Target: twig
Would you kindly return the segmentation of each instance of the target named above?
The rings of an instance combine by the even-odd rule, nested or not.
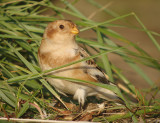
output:
[[[101,8],[96,11],[93,12],[93,14],[92,12],[88,18],[89,19],[93,18],[96,14],[100,12],[109,7],[112,3],[113,2],[110,2],[108,3]]]
[[[122,112],[124,113],[102,113],[105,114],[109,115],[118,114],[123,115],[127,113]]]
[[[22,0],[16,0],[14,1],[10,1],[5,3],[1,3],[0,5],[3,5],[1,6],[5,5],[17,2],[24,1]]]
[[[35,122],[36,123],[37,122],[37,123],[43,122],[43,123],[77,123],[77,121],[58,121],[58,120],[41,120],[41,119],[18,119],[18,118],[10,118],[9,120],[11,121],[16,121],[16,122],[27,122],[28,123],[28,122],[32,122],[32,123]],[[87,122],[87,121],[78,121],[79,123],[93,123],[93,122]],[[0,118],[0,120],[8,120],[7,118]],[[94,123],[95,123],[95,122]],[[98,122],[97,123],[98,123]]]

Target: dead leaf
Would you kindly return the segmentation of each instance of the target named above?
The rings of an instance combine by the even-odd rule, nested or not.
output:
[[[86,114],[82,116],[79,120],[80,121],[88,121],[92,119],[92,113],[86,113]]]
[[[74,119],[75,115],[67,115],[69,116],[65,116],[64,119],[65,120],[73,121],[72,120]]]
[[[79,111],[79,107],[72,103],[65,103],[65,104],[68,108],[69,109],[72,111]]]
[[[71,111],[67,110],[63,111],[60,112],[64,115],[71,115],[73,113]]]

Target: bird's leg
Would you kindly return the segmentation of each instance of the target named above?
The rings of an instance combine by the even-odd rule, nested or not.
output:
[[[75,93],[73,98],[77,100],[78,100],[78,102],[80,105],[80,110],[82,110],[85,102],[86,97],[86,93],[85,89],[81,88],[78,88],[76,92]]]
[[[83,111],[83,106],[80,102],[79,107],[79,112]]]

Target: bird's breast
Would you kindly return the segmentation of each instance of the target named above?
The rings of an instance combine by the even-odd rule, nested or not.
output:
[[[81,58],[80,54],[79,53],[75,54],[74,52],[74,54],[68,51],[64,51],[63,53],[60,51],[61,52],[58,51],[54,52],[47,52],[43,53],[39,52],[38,58],[39,56],[39,63],[42,69],[43,70],[47,70],[53,68],[59,67],[66,64],[76,61],[80,60]]]

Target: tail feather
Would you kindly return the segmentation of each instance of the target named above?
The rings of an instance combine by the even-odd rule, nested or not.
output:
[[[117,103],[125,105],[125,103],[120,97],[110,90],[102,88],[101,88],[97,96],[106,100],[112,101]]]

